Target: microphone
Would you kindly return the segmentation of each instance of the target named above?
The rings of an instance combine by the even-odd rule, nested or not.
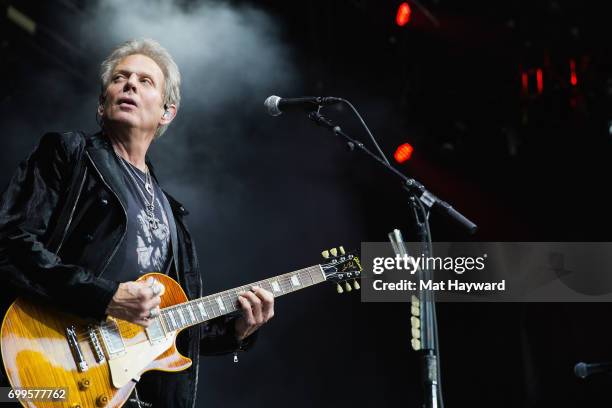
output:
[[[600,363],[593,363],[589,364],[582,362],[580,362],[575,365],[574,370],[575,375],[580,378],[584,379],[589,376],[596,374],[605,373],[612,373],[612,362]]]
[[[308,97],[286,98],[282,98],[278,96],[272,95],[265,100],[264,105],[271,116],[277,116],[291,109],[310,110],[316,110],[318,106],[324,106],[342,102],[342,98],[332,97]]]

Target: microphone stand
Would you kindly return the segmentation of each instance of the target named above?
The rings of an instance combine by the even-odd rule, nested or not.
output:
[[[371,151],[360,142],[345,133],[342,129],[323,116],[317,111],[313,111],[308,114],[309,118],[319,125],[330,130],[335,134],[345,138],[351,151],[356,147],[381,164],[389,171],[401,179],[403,186],[413,198],[417,199],[416,203],[411,203],[412,205],[425,206],[427,210],[432,209],[439,210],[449,216],[467,230],[471,234],[476,231],[477,225],[468,219],[446,202],[440,199],[429,191],[420,183],[415,179],[407,177]],[[422,234],[427,234],[428,232],[422,230]]]
[[[430,210],[434,208],[439,210],[448,215],[470,233],[474,233],[477,226],[447,203],[430,192],[420,183],[414,179],[406,176],[393,167],[385,160],[372,152],[362,143],[343,132],[341,128],[316,111],[308,113],[309,118],[319,125],[346,139],[348,146],[352,152],[357,148],[375,160],[400,179],[403,187],[409,193],[409,203],[416,219],[420,239],[423,245],[423,252],[425,256],[432,256],[432,242],[428,219]],[[433,291],[421,291],[419,299],[421,340],[419,349],[422,353],[422,377],[425,394],[423,407],[428,408],[443,408],[439,354],[438,333],[435,302]],[[423,269],[421,275],[421,279],[431,279],[431,271]]]

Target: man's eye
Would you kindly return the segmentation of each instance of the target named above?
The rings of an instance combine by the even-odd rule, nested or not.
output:
[[[123,78],[123,75],[116,75],[113,77],[113,81],[118,81],[118,80]]]
[[[144,78],[140,81],[142,82],[148,84],[146,85],[151,85],[152,83],[152,81],[151,80],[147,78]]]

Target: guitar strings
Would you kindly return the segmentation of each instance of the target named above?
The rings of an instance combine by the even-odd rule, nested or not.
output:
[[[311,272],[320,272],[319,265],[292,272],[272,278],[246,285],[198,299],[176,305],[172,305],[162,309],[162,314],[157,319],[160,324],[165,324],[165,328],[169,328],[169,314],[173,311],[180,308],[183,313],[188,305],[191,309],[199,301],[204,307],[210,307],[213,316],[207,319],[201,320],[197,317],[195,322],[188,323],[185,318],[182,319],[187,325],[180,322],[179,328],[184,328],[210,320],[227,314],[237,310],[236,305],[232,304],[233,311],[223,312],[216,316],[216,309],[211,306],[217,304],[218,307],[217,299],[234,301],[238,299],[237,293],[241,291],[250,289],[253,286],[267,286],[272,289],[271,281],[275,280],[278,282],[282,292],[281,295],[295,291],[321,282],[315,282],[312,277]],[[312,283],[303,284],[299,287],[292,286],[287,278],[291,275],[301,275],[303,279],[306,272]],[[116,321],[108,323],[104,322],[97,327],[105,329],[110,333],[121,334],[120,330]],[[90,340],[88,332],[76,335],[79,341],[86,340]],[[124,329],[124,334],[134,333],[134,330]],[[198,314],[202,316],[201,312],[198,309]],[[160,319],[164,316],[164,320]]]
[[[261,281],[197,299],[176,305],[172,305],[162,309],[160,314],[157,318],[162,325],[161,318],[166,318],[165,326],[168,327],[168,317],[161,315],[165,314],[167,315],[172,311],[179,308],[192,307],[199,301],[205,307],[210,307],[214,316],[216,310],[212,306],[216,304],[218,308],[217,299],[226,300],[237,301],[239,292],[248,290],[253,286],[258,286],[262,287],[265,285],[272,289],[271,281],[276,280],[283,294],[289,293],[302,288],[308,287],[321,282],[315,282],[311,275],[314,269],[318,269],[318,266],[307,268]],[[288,279],[289,275],[303,275],[306,272],[312,283],[303,284],[298,288],[292,285]],[[105,322],[98,325],[98,329],[106,329],[109,333],[121,334],[118,323],[114,321],[110,323]],[[198,324],[230,313],[236,310],[236,305],[232,304],[233,310],[228,311],[201,321],[196,317],[196,322],[184,326],[182,323],[179,328],[189,327],[191,325]],[[91,341],[89,333],[81,333],[77,335],[77,341]],[[198,314],[202,315],[199,309]],[[188,322],[184,319],[185,323]]]
[[[186,312],[186,307],[191,307],[193,315],[197,318],[189,322],[183,317],[182,322],[178,318],[174,320],[180,324],[178,328],[184,328],[198,324],[203,323],[207,321],[230,313],[237,309],[237,304],[232,303],[233,310],[230,310],[216,315],[216,309],[210,306],[217,304],[218,307],[217,299],[236,301],[238,297],[236,293],[254,286],[261,286],[268,285],[272,290],[270,282],[266,281],[261,281],[216,294],[190,301],[181,304],[169,306],[162,309],[162,314],[156,318],[158,322],[168,328],[170,320],[169,316],[172,311],[179,309],[184,313],[190,316],[192,315]],[[308,283],[297,288],[285,281],[280,283],[281,290],[284,294],[319,283],[312,280],[312,283]],[[120,325],[115,321],[99,325],[98,328],[106,329],[107,333],[121,334],[121,330],[117,327]],[[198,301],[205,307],[211,307],[213,317],[205,316],[198,309],[196,314],[193,308]],[[76,335],[79,341],[87,340],[91,340],[88,333],[84,333]],[[126,331],[125,327],[122,333],[126,334],[137,333],[128,327]],[[196,315],[203,316],[204,320],[199,319]],[[139,328],[138,332],[144,330]],[[223,303],[227,308],[225,301]]]
[[[202,323],[208,320],[228,314],[237,309],[231,310],[227,312],[216,315],[216,309],[210,306],[218,305],[216,298],[222,298],[222,300],[237,300],[237,293],[227,291],[212,295],[180,304],[176,305],[172,305],[162,309],[160,313],[168,315],[172,311],[180,308],[184,309],[188,306],[193,308],[196,302],[200,302],[205,308],[209,306],[212,311],[212,316],[207,319],[201,320],[196,317],[196,323]],[[117,322],[113,321],[114,322],[105,322],[99,325],[98,328],[102,328],[112,333],[120,333]],[[80,341],[90,339],[88,333],[82,333],[77,335],[77,339]],[[236,288],[237,289],[246,289],[252,286],[264,286],[259,282],[254,283],[254,284]],[[288,283],[287,285],[281,285],[284,293],[288,293],[291,287]],[[168,325],[169,317],[164,316],[166,319],[166,328]],[[196,309],[201,317],[202,313],[197,309]],[[159,315],[158,320],[162,317],[163,316]],[[214,296],[211,300],[210,296]]]

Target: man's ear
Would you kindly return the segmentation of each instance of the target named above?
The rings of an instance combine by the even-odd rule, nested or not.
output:
[[[167,125],[171,123],[174,118],[176,117],[177,111],[176,105],[172,104],[169,105],[165,104],[159,124],[161,126]]]
[[[101,94],[99,97],[99,102],[98,109],[97,111],[99,116],[102,116],[104,111],[104,109],[105,95]]]

